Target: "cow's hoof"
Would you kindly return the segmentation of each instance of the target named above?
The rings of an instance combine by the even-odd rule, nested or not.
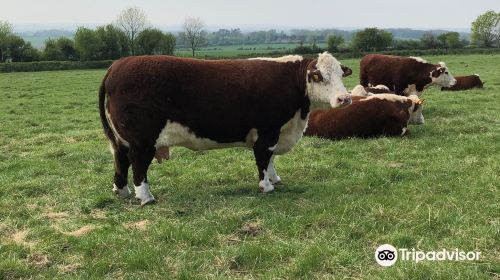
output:
[[[154,197],[152,195],[151,197],[144,199],[143,199],[136,197],[136,199],[140,201],[140,206],[142,207],[149,204],[154,204],[156,201]]]
[[[259,184],[259,188],[262,193],[266,193],[270,192],[274,190],[274,186],[268,181],[261,181]]]
[[[128,187],[128,185],[126,185],[122,188],[121,189],[119,188],[114,184],[113,183],[113,187],[112,191],[120,197],[122,198],[126,198],[130,196],[131,193]]]
[[[155,198],[154,197],[149,190],[149,186],[147,183],[143,182],[140,186],[136,186],[135,189],[135,198],[139,200],[142,207],[143,206],[147,204],[150,204],[155,202]]]
[[[273,178],[270,180],[272,185],[280,185],[282,182],[280,177],[279,176],[275,176],[277,177]]]

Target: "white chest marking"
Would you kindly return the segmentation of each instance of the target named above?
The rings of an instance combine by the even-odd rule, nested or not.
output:
[[[414,84],[410,84],[403,92],[406,96],[413,95],[411,94],[415,95],[419,95],[419,93],[416,88],[416,85]]]
[[[277,145],[274,150],[272,154],[278,155],[283,154],[291,150],[297,143],[301,138],[307,126],[309,115],[309,113],[305,119],[301,119],[301,109],[295,113],[293,118],[289,120],[286,124],[282,126]]]

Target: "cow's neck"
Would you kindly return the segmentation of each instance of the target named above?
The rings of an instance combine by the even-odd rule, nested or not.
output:
[[[422,92],[424,89],[432,84],[432,79],[430,78],[430,74],[435,67],[434,65],[430,64],[426,64],[425,67],[426,68],[422,71],[420,71],[420,76],[416,79],[415,83],[416,89],[418,92]]]
[[[315,59],[303,59],[300,63],[299,69],[297,72],[297,81],[299,92],[303,93],[304,94],[302,100],[300,109],[300,113],[301,119],[305,120],[307,117],[310,111],[311,102],[307,93],[307,68],[308,70],[310,63],[314,63]]]

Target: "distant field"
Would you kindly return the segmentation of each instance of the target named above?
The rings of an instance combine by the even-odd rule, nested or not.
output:
[[[97,90],[105,70],[85,70],[0,74],[0,279],[222,279],[236,278],[255,279],[333,278],[338,279],[496,279],[500,276],[500,79],[499,54],[458,56],[427,57],[431,62],[446,61],[453,74],[479,73],[486,82],[486,89],[461,92],[441,92],[433,87],[424,93],[426,125],[410,127],[410,135],[404,138],[352,139],[334,142],[315,138],[305,138],[288,154],[277,158],[277,169],[284,182],[274,193],[263,195],[258,192],[256,169],[251,151],[240,149],[195,152],[182,148],[174,148],[171,160],[161,165],[153,163],[148,177],[158,204],[141,208],[132,200],[120,200],[111,193],[113,163],[100,124],[97,106]],[[374,260],[374,248],[383,243],[426,251],[457,248],[467,251],[482,251],[479,262],[398,262],[391,268],[381,268]],[[355,71],[345,82],[350,89],[356,84],[359,60],[342,60]]]
[[[267,44],[245,45],[223,46],[206,47],[196,51],[196,57],[234,57],[243,55],[260,54],[264,54],[277,51],[282,52],[293,49],[299,45],[291,42],[291,44]],[[191,57],[192,53],[190,49],[184,48],[180,49],[176,49],[175,55],[180,56],[187,56]],[[327,45],[321,43],[317,45],[323,48]],[[309,45],[305,44],[307,46]]]

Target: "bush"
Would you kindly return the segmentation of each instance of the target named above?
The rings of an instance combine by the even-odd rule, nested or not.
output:
[[[362,51],[381,51],[385,50],[392,44],[393,38],[392,33],[380,29],[374,28],[367,28],[354,34],[353,41],[352,39],[351,46],[353,48]]]
[[[301,41],[300,45],[291,50],[291,53],[296,54],[307,54],[318,53],[323,52],[323,49],[319,48],[314,42],[311,46],[304,46],[302,42]]]
[[[102,61],[87,61],[83,62],[77,61],[51,61],[29,62],[0,63],[0,73],[13,72],[25,72],[48,71],[61,70],[84,69],[102,69],[107,68],[114,62],[111,60],[104,60]]]
[[[375,53],[383,54],[401,56],[426,56],[437,55],[474,54],[500,54],[500,49],[482,48],[470,48],[466,49],[439,49],[417,50],[397,50],[377,52]],[[334,55],[337,59],[358,58],[362,57],[365,55],[374,52],[360,52],[352,51],[354,52],[340,53],[335,53]]]

